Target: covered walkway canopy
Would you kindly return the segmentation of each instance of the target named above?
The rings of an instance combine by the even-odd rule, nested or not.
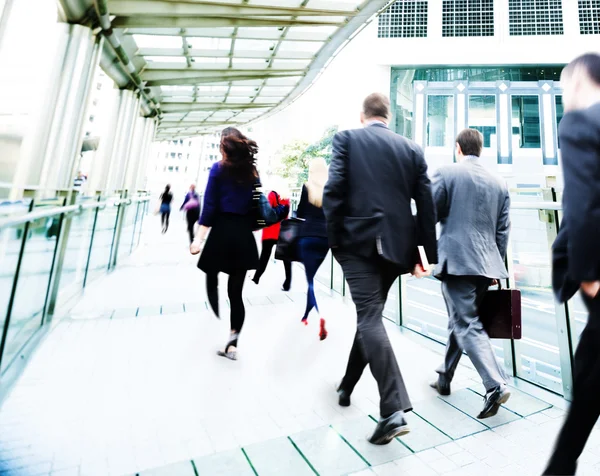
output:
[[[65,20],[101,29],[105,39],[100,60],[101,66],[120,88],[140,90],[143,115],[158,117],[157,140],[205,133],[225,125],[245,124],[283,108],[306,90],[347,42],[387,5],[388,0],[254,0],[61,0]]]

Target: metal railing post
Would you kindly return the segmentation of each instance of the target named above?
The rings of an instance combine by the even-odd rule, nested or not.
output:
[[[62,266],[66,252],[66,244],[64,246],[61,240],[66,242],[68,237],[67,236],[63,236],[61,232],[66,219],[67,219],[64,213],[60,215],[58,228],[57,239],[53,255],[49,276],[45,302],[42,314],[41,326],[45,323],[47,315],[52,315],[55,309],[58,290],[58,284],[60,281],[60,274],[62,274]],[[57,266],[57,257],[59,248],[61,251],[61,265],[59,270]],[[57,269],[56,276],[54,276],[55,266]],[[53,282],[56,283],[56,292],[54,288]]]
[[[117,263],[118,259],[118,250],[120,242],[124,219],[127,210],[127,206],[124,201],[127,197],[127,192],[125,191],[120,194],[122,198],[119,203],[115,228],[113,238],[113,242],[111,248],[111,258],[109,266],[109,269],[115,267]]]
[[[132,238],[130,248],[130,255],[133,251],[134,247],[135,237],[137,227],[138,215],[139,217],[140,202],[137,202],[135,219],[134,220],[134,225],[132,234]]]
[[[92,252],[96,229],[99,211],[101,210],[98,206],[95,211],[94,219],[92,229],[89,246],[84,275],[82,286],[82,288],[86,288],[88,274],[90,265]],[[100,202],[102,196],[98,196],[98,202]]]
[[[572,400],[573,392],[573,357],[574,357],[572,336],[576,334],[569,316],[568,303],[559,304],[555,299],[555,312],[557,335],[561,372],[561,378],[564,398],[568,400]],[[552,210],[544,213],[547,219],[546,224],[548,240],[548,244],[550,248],[557,236],[559,229],[559,210]],[[544,198],[555,202],[557,201],[556,192],[554,188],[550,188],[544,192]]]
[[[57,237],[57,241],[53,258],[49,284],[45,305],[45,311],[43,317],[43,322],[46,315],[52,316],[55,311],[64,261],[67,249],[68,240],[71,227],[71,219],[66,216],[66,210],[60,215],[59,230]],[[65,198],[63,204],[63,208],[67,205],[73,205],[76,200],[76,194],[71,194],[71,203],[67,203]],[[65,224],[64,220],[67,220]]]

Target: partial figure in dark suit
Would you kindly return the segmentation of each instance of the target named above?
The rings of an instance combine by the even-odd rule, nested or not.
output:
[[[502,181],[483,167],[479,160],[483,146],[483,138],[480,132],[474,129],[465,129],[458,136],[456,142],[456,155],[458,163],[438,169],[432,177],[434,199],[437,211],[437,219],[441,224],[441,233],[438,244],[439,262],[434,275],[442,281],[442,290],[449,317],[449,333],[444,363],[437,371],[439,375],[437,381],[430,385],[442,395],[449,395],[451,382],[463,352],[466,352],[482,379],[486,390],[484,406],[477,418],[487,418],[495,415],[501,405],[509,399],[510,393],[506,385],[506,374],[497,361],[489,338],[479,317],[478,309],[490,285],[496,280],[509,278],[504,261],[506,254],[510,229],[510,201],[508,189]]]
[[[401,274],[412,272],[419,277],[428,273],[418,264],[418,245],[424,246],[430,262],[435,263],[437,259],[435,228],[435,214],[427,168],[422,149],[415,143],[389,130],[390,104],[386,96],[377,93],[365,98],[361,120],[365,128],[341,132],[334,137],[332,159],[322,205],[326,216],[329,242],[335,257],[343,268],[357,312],[357,329],[345,375],[338,389],[340,406],[350,406],[350,396],[368,364],[379,388],[381,419],[369,441],[374,444],[388,444],[394,437],[407,433],[408,429],[404,413],[413,409],[382,319],[382,314],[390,287]],[[415,220],[411,208],[411,199],[415,200],[418,213]]]
[[[600,414],[600,299],[599,293],[600,287],[600,54],[586,54],[572,61],[563,71],[561,78],[564,105],[566,113],[560,123],[559,132],[564,183],[563,206],[563,218],[558,236],[553,246],[553,286],[557,299],[561,302],[567,302],[579,289],[589,313],[588,322],[581,336],[575,355],[573,379],[573,398],[568,414],[557,441],[545,475],[574,475],[578,459]]]

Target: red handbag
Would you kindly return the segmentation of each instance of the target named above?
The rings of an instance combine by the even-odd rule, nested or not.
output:
[[[497,290],[489,290],[485,295],[479,308],[479,317],[486,331],[490,338],[499,339],[521,339],[522,335],[521,306],[521,292],[516,289],[502,289],[499,281]]]

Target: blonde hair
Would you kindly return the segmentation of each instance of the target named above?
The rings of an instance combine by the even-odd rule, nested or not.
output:
[[[309,171],[306,186],[308,193],[308,199],[311,204],[321,209],[322,205],[324,187],[328,178],[328,167],[325,160],[319,157],[312,160],[309,165]]]

